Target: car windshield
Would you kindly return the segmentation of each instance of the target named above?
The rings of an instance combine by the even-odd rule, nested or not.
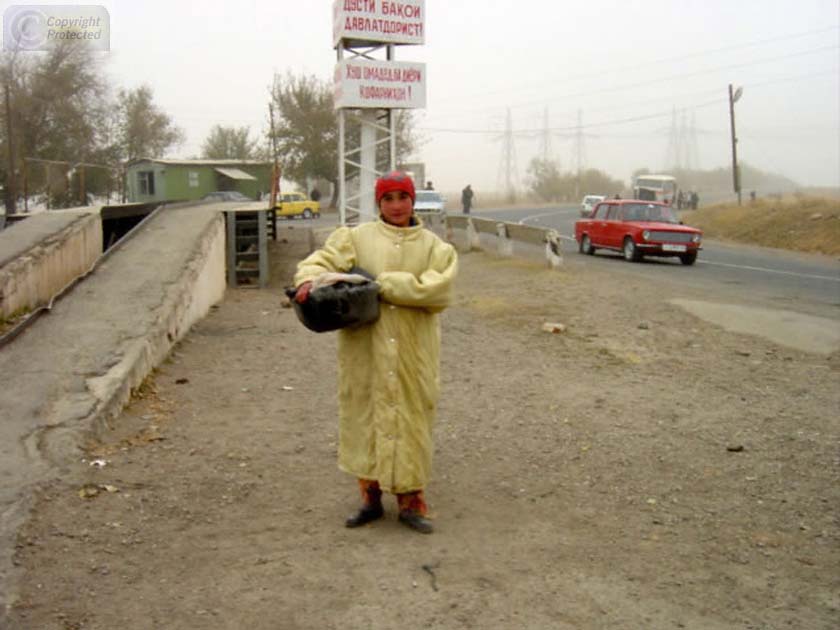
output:
[[[623,217],[625,221],[650,221],[670,223],[679,223],[671,208],[667,206],[652,204],[625,204],[623,207]]]
[[[426,191],[417,191],[416,196],[416,201],[431,202],[439,202],[442,200],[440,194],[436,192]]]

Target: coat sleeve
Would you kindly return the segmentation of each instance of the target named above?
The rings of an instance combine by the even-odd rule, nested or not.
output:
[[[418,276],[410,272],[400,271],[381,272],[376,279],[380,286],[380,295],[385,302],[401,306],[424,308],[431,312],[440,312],[450,304],[452,297],[452,288],[458,265],[457,254],[450,244],[437,240],[434,244],[430,255],[428,268]]]
[[[310,281],[326,272],[345,272],[351,269],[356,263],[356,255],[349,227],[340,227],[329,236],[324,246],[311,254],[297,265],[297,270],[294,277],[294,286],[298,287],[305,282]]]

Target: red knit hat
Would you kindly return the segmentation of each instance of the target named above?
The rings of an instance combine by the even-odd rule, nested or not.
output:
[[[407,173],[400,171],[393,171],[377,179],[375,189],[375,196],[377,207],[381,199],[386,193],[396,191],[405,191],[411,198],[413,204],[416,197],[415,187],[412,179]]]

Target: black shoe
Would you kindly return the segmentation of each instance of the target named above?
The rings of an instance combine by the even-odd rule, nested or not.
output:
[[[379,505],[372,505],[363,507],[354,515],[346,519],[345,524],[347,528],[353,528],[361,526],[380,518],[384,515],[384,510],[381,504]]]
[[[399,513],[399,521],[414,530],[424,534],[429,534],[433,532],[434,528],[431,521],[418,513],[410,510],[404,510]]]

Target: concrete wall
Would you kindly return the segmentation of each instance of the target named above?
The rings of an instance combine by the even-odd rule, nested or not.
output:
[[[132,391],[139,386],[150,372],[168,355],[173,345],[185,335],[193,324],[208,313],[211,306],[221,301],[226,289],[226,245],[224,216],[218,212],[203,231],[195,236],[194,247],[190,254],[186,267],[181,271],[177,280],[166,288],[162,303],[156,307],[157,316],[153,325],[140,332],[120,349],[121,359],[104,374],[87,380],[87,388],[100,401],[90,421],[95,434],[107,428],[109,419],[117,415],[130,399]]]
[[[98,212],[74,212],[54,213],[35,214],[22,222],[0,232],[0,317],[8,317],[21,311],[32,310],[49,302],[51,298],[73,280],[89,270],[102,252],[103,248],[101,220]]]

